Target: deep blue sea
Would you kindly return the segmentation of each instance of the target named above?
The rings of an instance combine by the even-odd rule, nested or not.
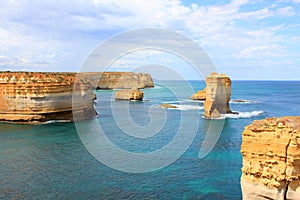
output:
[[[194,102],[189,100],[190,91],[182,81],[166,81],[157,83],[154,88],[144,89],[144,102],[129,102],[111,100],[114,91],[96,91],[97,97],[95,104],[96,109],[99,115],[95,120],[80,122],[81,134],[80,136],[74,123],[51,123],[40,125],[16,125],[0,123],[0,199],[173,199],[242,199],[240,181],[242,162],[240,151],[241,137],[244,127],[255,120],[271,117],[300,115],[300,82],[260,81],[232,81],[232,100],[247,100],[243,102],[230,102],[232,111],[238,111],[240,115],[227,115],[220,136],[210,152],[204,157],[199,156],[200,148],[208,142],[204,139],[211,120],[203,118],[203,102],[198,101]],[[94,147],[97,154],[106,161],[101,163],[86,149],[81,139],[85,135],[93,135],[91,128],[96,122],[109,140],[116,146],[111,147],[101,141],[96,142],[101,148]],[[204,82],[191,81],[190,84],[195,91],[204,88]],[[145,162],[147,155],[162,150],[168,152]],[[162,109],[158,107],[162,102],[178,106],[174,109]],[[133,160],[130,156],[116,155],[115,147],[123,152],[128,152],[135,156]],[[162,165],[172,158],[174,162],[164,167]],[[179,146],[186,146],[182,154]],[[145,170],[150,172],[141,173],[137,170]],[[177,143],[171,143],[177,136]],[[94,144],[91,138],[90,144]]]

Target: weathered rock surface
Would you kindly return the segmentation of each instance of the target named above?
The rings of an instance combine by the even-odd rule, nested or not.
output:
[[[226,75],[225,74],[211,73],[206,79],[206,98],[204,104],[204,116],[207,118],[219,118],[221,114],[230,113],[232,113],[229,106],[230,96],[231,98],[231,82],[230,78]]]
[[[205,100],[206,98],[206,88],[202,89],[204,90],[200,90],[196,93],[190,96],[190,99],[193,100]]]
[[[114,96],[116,100],[142,100],[143,98],[144,93],[136,88],[131,88],[133,89],[126,89],[120,90],[115,92],[115,96]]]
[[[283,200],[287,199],[292,200],[300,200],[300,117],[283,117],[281,118],[267,118],[269,119],[255,121],[250,125],[246,127],[243,133],[242,138],[241,152],[243,156],[243,164],[241,182],[242,191],[244,200],[265,200],[263,199]]]
[[[91,84],[82,79],[75,83],[76,73],[58,73],[26,72],[0,72],[0,121],[15,123],[41,123],[52,120],[74,121],[73,114],[76,114],[77,120],[86,119],[95,116],[96,112],[93,105],[95,96],[94,95]],[[72,96],[74,105],[72,108]]]
[[[123,72],[83,72],[85,73],[80,73],[89,80],[92,84],[95,89],[127,89],[136,88],[140,89],[145,88],[154,87],[154,83],[150,74],[145,73]]]

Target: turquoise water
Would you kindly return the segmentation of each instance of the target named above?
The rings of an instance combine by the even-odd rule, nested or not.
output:
[[[167,167],[146,173],[126,173],[112,169],[98,161],[86,149],[79,138],[74,123],[54,123],[39,125],[22,125],[0,124],[0,199],[241,199],[240,179],[242,163],[242,158],[240,154],[241,135],[244,128],[254,120],[274,116],[299,115],[300,82],[242,81],[233,81],[232,99],[242,99],[247,101],[243,103],[231,103],[231,109],[240,112],[239,116],[227,115],[222,133],[217,143],[209,154],[204,159],[198,156],[209,121],[201,117],[203,110],[203,102],[189,102],[190,91],[184,87],[183,82],[161,82],[152,89],[145,89],[145,102],[129,102],[129,113],[133,121],[142,128],[151,122],[148,110],[153,109],[152,117],[159,117],[160,112],[156,112],[157,106],[162,103],[169,103],[180,106],[179,108],[166,110],[166,119],[160,132],[150,138],[135,138],[124,133],[116,124],[114,117],[119,114],[111,111],[112,103],[110,99],[114,91],[97,91],[97,101],[95,105],[99,115],[97,120],[109,139],[120,148],[127,151],[139,153],[147,153],[160,149],[166,145],[176,136],[182,116],[187,117],[187,122],[191,124],[199,123],[199,127],[192,143],[180,158]],[[194,90],[202,89],[204,82],[190,82]],[[119,109],[128,106],[128,102],[114,102],[115,108]],[[186,128],[186,136],[193,130]],[[89,122],[85,122],[88,131]],[[144,165],[137,161],[136,165]],[[182,142],[186,141],[183,136]]]

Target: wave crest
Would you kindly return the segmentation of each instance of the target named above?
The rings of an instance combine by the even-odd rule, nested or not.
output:
[[[238,114],[222,114],[221,117],[224,118],[247,118],[256,117],[264,113],[264,111],[254,111],[250,112],[238,112]]]
[[[231,100],[230,103],[233,104],[253,104],[258,103],[258,102],[251,100],[241,100],[237,99],[235,100]]]
[[[189,105],[181,105],[175,104],[171,104],[169,105],[176,106],[176,108],[168,108],[166,109],[175,110],[187,111],[190,110],[203,110],[204,108],[203,106]]]

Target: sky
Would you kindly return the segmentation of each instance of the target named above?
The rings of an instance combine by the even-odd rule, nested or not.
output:
[[[300,80],[300,0],[218,0],[125,0],[74,0],[70,1],[58,0],[0,0],[0,71],[81,71],[83,63],[87,60],[92,52],[104,42],[125,32],[146,28],[161,28],[177,32],[189,38],[199,45],[207,54],[215,66],[218,72],[227,74],[234,80]],[[179,73],[185,74],[187,79],[198,79],[197,72],[193,72],[193,67],[179,56],[159,49],[140,49],[120,56],[113,61],[108,71],[142,71],[143,66],[154,66],[157,78],[172,78],[171,73],[166,72],[166,68],[171,68]]]

